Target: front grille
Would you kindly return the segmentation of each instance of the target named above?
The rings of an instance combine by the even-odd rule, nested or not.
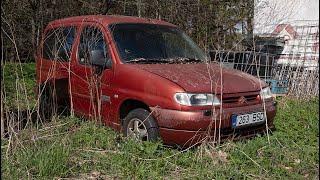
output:
[[[250,94],[245,94],[241,95],[241,94],[228,95],[224,95],[222,98],[222,103],[225,104],[237,104],[239,105],[244,104],[242,105],[249,104],[258,103],[260,100],[259,93],[252,93]]]

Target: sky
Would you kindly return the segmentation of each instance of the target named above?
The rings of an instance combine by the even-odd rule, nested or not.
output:
[[[254,33],[268,33],[274,29],[275,25],[282,23],[287,23],[294,24],[295,21],[307,21],[305,20],[319,21],[319,0],[255,0],[255,5],[254,28]],[[301,22],[298,23],[301,24]]]
[[[300,0],[299,6],[297,6],[294,10],[295,13],[292,16],[292,20],[319,20],[319,0]]]

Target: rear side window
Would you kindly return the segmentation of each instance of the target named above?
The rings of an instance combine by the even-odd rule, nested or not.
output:
[[[75,27],[61,27],[54,29],[50,30],[46,33],[44,42],[43,47],[43,58],[51,60],[65,61],[69,61],[70,59],[71,51],[75,36]]]

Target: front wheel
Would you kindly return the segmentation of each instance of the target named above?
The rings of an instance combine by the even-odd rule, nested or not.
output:
[[[124,135],[128,137],[130,137],[136,140],[149,141],[155,141],[159,139],[159,129],[157,124],[155,120],[151,115],[150,112],[144,109],[140,108],[132,110],[132,111],[125,117],[123,125]]]

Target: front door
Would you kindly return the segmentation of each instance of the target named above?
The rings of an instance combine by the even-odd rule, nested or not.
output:
[[[100,117],[102,115],[107,117],[109,109],[108,107],[110,99],[109,90],[103,90],[106,92],[101,93],[101,86],[109,86],[113,74],[111,62],[112,62],[109,57],[109,53],[108,48],[106,44],[106,37],[103,28],[98,24],[88,24],[84,23],[81,32],[77,50],[77,56],[75,57],[76,61],[71,68],[71,90],[72,94],[71,99],[74,110],[76,114],[84,116],[87,118],[98,120],[102,120],[106,121],[108,119]],[[105,57],[100,59],[106,63],[101,63],[109,66],[97,66],[93,64],[92,56],[92,52],[97,52],[97,51],[101,52],[102,50]]]

